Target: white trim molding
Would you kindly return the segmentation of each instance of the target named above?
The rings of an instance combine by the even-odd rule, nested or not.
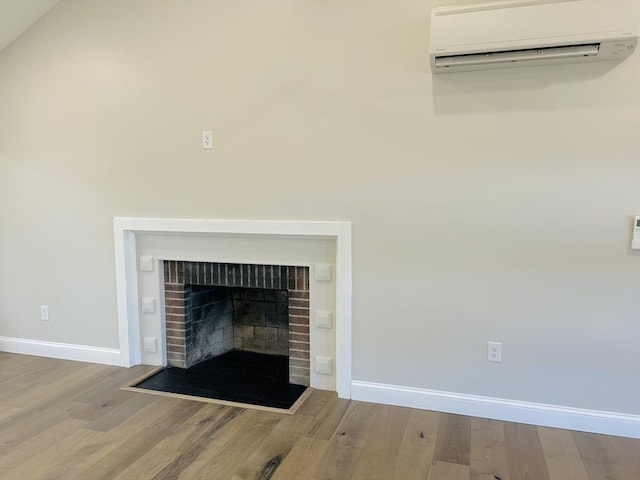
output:
[[[60,359],[103,364],[121,366],[121,354],[120,350],[107,348],[43,341],[9,337],[0,337],[0,351],[11,353],[15,353]]]
[[[317,238],[334,239],[336,243],[336,375],[338,396],[342,398],[351,398],[351,363],[352,267],[351,222],[235,220],[143,218],[115,217],[114,222],[114,237],[119,338],[122,366],[130,366],[140,364],[140,322],[138,310],[136,259],[136,234],[177,233],[208,235],[243,235],[274,236],[296,238]]]
[[[635,415],[518,401],[401,386],[359,381],[353,381],[351,392],[354,400],[407,407],[528,424],[635,438],[640,438],[640,415]]]

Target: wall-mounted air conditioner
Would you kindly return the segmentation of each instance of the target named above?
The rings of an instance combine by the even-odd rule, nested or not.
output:
[[[637,26],[640,20],[639,2],[624,0],[573,0],[565,1],[525,0],[489,4],[439,8],[433,10],[431,18],[430,54],[432,71],[436,73],[564,63],[602,61],[619,61],[629,56],[638,44]]]

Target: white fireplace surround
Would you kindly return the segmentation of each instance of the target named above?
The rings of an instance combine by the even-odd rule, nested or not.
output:
[[[164,234],[168,233],[214,235],[273,236],[292,238],[303,238],[334,239],[336,244],[336,257],[335,270],[336,292],[335,330],[336,336],[336,384],[338,396],[342,398],[351,398],[352,365],[351,356],[352,269],[351,250],[351,222],[274,221],[144,218],[116,217],[114,221],[114,239],[115,243],[117,302],[120,352],[121,365],[129,367],[141,363],[140,322],[138,304],[138,292],[136,234]]]

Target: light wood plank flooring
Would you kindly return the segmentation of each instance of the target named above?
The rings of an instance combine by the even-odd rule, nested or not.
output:
[[[343,400],[329,392],[315,391],[294,416],[123,391],[118,388],[153,367],[140,366],[129,369],[19,355],[0,353],[0,476],[3,480],[142,479],[301,480],[349,479],[434,480],[640,480],[640,441],[636,440]]]

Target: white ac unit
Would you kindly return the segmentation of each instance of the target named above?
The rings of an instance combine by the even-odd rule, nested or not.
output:
[[[489,4],[439,8],[432,10],[431,21],[430,48],[431,70],[436,73],[553,64],[600,61],[619,61],[629,56],[638,44],[637,26],[640,21],[638,2],[627,0],[573,0],[565,1],[525,0]]]

